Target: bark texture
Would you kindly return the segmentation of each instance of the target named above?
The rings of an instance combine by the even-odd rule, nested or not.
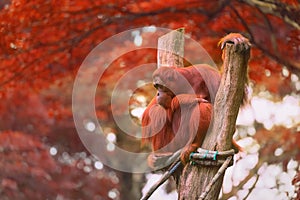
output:
[[[158,39],[158,45],[157,60],[158,68],[162,66],[167,66],[167,67],[171,66],[182,67],[184,66],[183,62],[184,50],[184,29],[180,28],[162,36]]]
[[[214,109],[214,118],[209,131],[204,140],[202,147],[204,149],[222,151],[228,150],[232,148],[232,138],[235,131],[236,120],[240,106],[243,100],[245,84],[247,80],[247,66],[250,53],[250,49],[244,50],[240,50],[233,44],[229,44],[227,43],[224,51],[224,69],[219,89],[215,100]],[[197,200],[218,171],[219,167],[208,166],[210,167],[200,166],[186,165],[182,173],[178,187],[179,199],[182,200]],[[217,181],[212,188],[205,199],[214,200],[218,199],[223,180],[223,174]]]

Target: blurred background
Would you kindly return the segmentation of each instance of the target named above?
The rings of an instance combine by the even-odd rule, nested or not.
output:
[[[202,45],[217,66],[222,66],[221,50],[216,46],[220,38],[231,32],[238,32],[249,38],[252,44],[251,57],[249,64],[249,83],[250,103],[239,113],[235,138],[246,151],[236,156],[236,163],[226,171],[220,199],[283,199],[300,199],[300,175],[299,170],[300,150],[300,3],[296,0],[263,0],[217,1],[181,0],[101,1],[95,0],[1,0],[0,5],[0,192],[0,199],[54,199],[58,200],[81,199],[139,199],[158,175],[129,173],[116,170],[108,167],[88,151],[83,145],[76,130],[72,114],[72,93],[73,85],[78,69],[90,51],[103,41],[120,32],[143,27],[138,31],[132,31],[126,41],[126,45],[138,47],[146,43],[156,44],[157,40],[149,38],[149,34],[155,32],[158,27],[173,29],[184,27],[187,35]],[[97,119],[103,124],[103,134],[113,145],[107,146],[109,151],[114,151],[114,145],[132,152],[146,151],[140,147],[140,130],[129,135],[122,131],[115,123],[111,108],[111,97],[117,80],[136,66],[156,62],[156,49],[141,49],[119,56],[107,67],[98,84],[95,99]],[[140,115],[156,92],[150,84],[145,84],[134,91],[118,91],[121,97],[130,95],[129,108],[132,119],[139,125]],[[175,199],[174,185],[170,183],[164,185],[151,199]],[[107,49],[106,55],[113,57],[124,48],[116,43]],[[86,129],[91,131],[95,128],[93,123],[86,121]],[[117,114],[121,115],[128,111],[128,107],[120,107]],[[197,53],[197,49],[190,45],[188,51]],[[144,72],[143,76],[151,77],[152,71]],[[128,84],[141,85],[142,80]]]

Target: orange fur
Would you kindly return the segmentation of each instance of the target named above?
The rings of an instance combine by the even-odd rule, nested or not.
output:
[[[206,65],[198,65],[185,68],[160,68],[155,71],[153,75],[154,79],[154,85],[156,79],[159,78],[158,83],[169,89],[177,95],[173,98],[169,107],[164,107],[158,104],[157,98],[153,99],[148,106],[143,115],[142,122],[143,143],[151,141],[153,151],[161,153],[169,152],[173,152],[181,148],[186,147],[182,154],[182,161],[187,161],[189,153],[190,153],[200,146],[203,140],[209,126],[212,112],[212,107],[211,100],[214,100],[215,96],[220,80],[220,75],[216,70]],[[207,86],[208,83],[211,87],[210,90],[212,90],[211,95]],[[173,84],[170,80],[174,80]]]
[[[150,103],[143,114],[142,121],[142,132],[143,138],[142,143],[152,142],[152,150],[156,153],[163,153],[174,152],[179,149],[183,148],[181,155],[181,162],[186,163],[191,152],[195,151],[201,145],[210,125],[213,109],[213,105],[215,98],[221,79],[219,71],[205,64],[201,64],[184,68],[168,67],[162,67],[156,70],[153,74],[153,82],[158,91],[158,95]],[[224,48],[225,43],[229,42],[237,45],[241,49],[246,48],[250,45],[249,41],[240,35],[234,33],[224,37],[220,40],[221,48]],[[241,149],[234,140],[233,145],[239,150]]]

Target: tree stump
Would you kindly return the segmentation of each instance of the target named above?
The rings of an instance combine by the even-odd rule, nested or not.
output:
[[[184,50],[184,28],[180,28],[162,36],[158,39],[158,40],[157,63],[158,67],[165,66],[169,67],[171,66],[182,67],[184,66],[183,62]]]

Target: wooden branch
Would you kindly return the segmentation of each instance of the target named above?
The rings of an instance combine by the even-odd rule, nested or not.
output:
[[[184,66],[183,62],[184,50],[184,28],[180,28],[160,37],[158,40],[157,62],[158,67],[165,66],[169,67],[171,66],[182,67]]]
[[[174,172],[176,170],[182,165],[180,159],[179,161],[179,157],[178,160],[171,165],[170,169],[165,172],[156,184],[152,186],[149,190],[140,200],[148,200],[154,191],[166,181]]]
[[[250,49],[240,51],[235,45],[227,43],[224,51],[224,69],[219,89],[216,96],[214,108],[214,119],[209,131],[205,138],[201,148],[211,150],[225,151],[232,148],[232,137],[235,131],[236,120],[240,105],[243,99],[245,83],[247,80],[247,65],[250,53]],[[210,183],[214,176],[218,171],[218,167],[213,167],[186,165],[180,178],[179,189],[179,200],[192,200],[200,198],[201,194],[205,191],[206,187]],[[205,199],[214,200],[218,199],[223,180],[223,174],[215,183],[210,191]]]
[[[203,200],[205,199],[212,188],[213,186],[218,180],[225,172],[228,166],[230,165],[231,161],[234,158],[231,156],[229,157],[227,157],[227,158],[215,175],[207,186],[205,190],[201,195],[199,199],[199,200]]]
[[[266,14],[270,14],[276,16],[280,18],[288,24],[295,28],[296,29],[300,30],[300,22],[299,17],[297,17],[296,13],[299,12],[296,8],[295,6],[279,2],[273,1],[261,1],[245,0],[245,3],[249,4],[249,5],[257,8],[261,10],[261,12],[265,13]]]
[[[219,89],[217,93],[214,108],[214,113],[216,113],[213,125],[212,134],[219,135],[217,139],[218,145],[216,149],[220,151],[227,150],[232,148],[232,138],[235,131],[236,124],[236,120],[240,106],[242,103],[244,95],[245,85],[247,81],[247,70],[249,55],[250,51],[242,52],[237,52],[234,46],[230,44],[227,44],[227,49],[225,50],[224,71]]]

